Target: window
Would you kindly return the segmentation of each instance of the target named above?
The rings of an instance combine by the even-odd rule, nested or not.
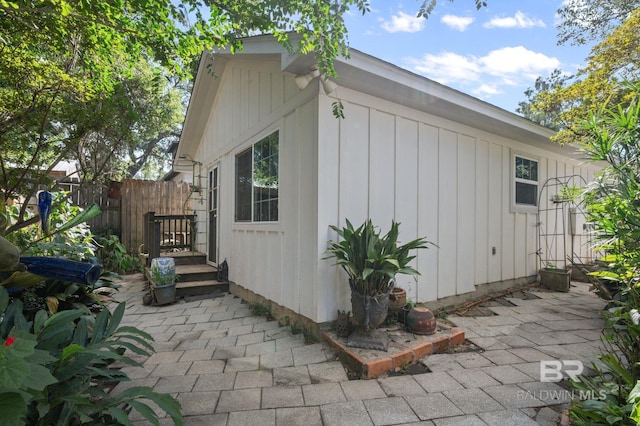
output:
[[[515,155],[515,206],[537,206],[538,192],[538,161]]]
[[[278,192],[279,180],[278,175],[279,165],[278,154],[279,132],[277,131],[257,142],[251,147],[236,156],[235,218],[236,222],[273,222],[278,220]]]

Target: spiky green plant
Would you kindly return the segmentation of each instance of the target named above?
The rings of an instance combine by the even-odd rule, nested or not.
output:
[[[412,250],[428,248],[433,243],[424,238],[418,238],[401,245],[398,244],[399,222],[392,221],[391,229],[383,236],[369,218],[365,223],[356,228],[346,219],[346,227],[340,228],[332,225],[331,229],[337,232],[341,241],[329,241],[328,258],[336,257],[338,264],[347,272],[351,289],[363,295],[373,296],[385,293],[391,289],[396,274],[419,275],[420,273],[408,264],[417,256],[410,254]]]

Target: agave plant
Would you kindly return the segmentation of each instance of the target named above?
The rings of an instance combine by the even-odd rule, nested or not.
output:
[[[389,292],[393,286],[395,274],[419,275],[420,273],[408,264],[416,257],[409,253],[415,249],[424,249],[433,244],[425,238],[418,238],[401,245],[398,245],[399,223],[392,221],[391,228],[388,233],[382,236],[369,218],[365,223],[356,228],[346,219],[346,227],[341,229],[335,226],[330,226],[340,237],[341,241],[329,241],[328,258],[335,257],[338,264],[347,272],[351,289],[363,295],[374,296]]]

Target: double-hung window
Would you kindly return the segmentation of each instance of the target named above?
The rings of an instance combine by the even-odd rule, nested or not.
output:
[[[267,136],[236,156],[235,165],[235,222],[273,222],[278,221],[279,157],[279,132],[277,131]]]
[[[514,202],[516,208],[521,207],[537,207],[538,201],[538,187],[539,183],[538,172],[538,161],[515,154],[514,159],[515,164],[514,173]]]

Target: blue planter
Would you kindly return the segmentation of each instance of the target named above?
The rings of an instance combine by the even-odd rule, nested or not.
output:
[[[50,279],[72,282],[89,285],[94,284],[100,276],[101,272],[100,266],[89,263],[73,261],[54,257],[20,257],[20,262],[26,266],[28,272]]]

